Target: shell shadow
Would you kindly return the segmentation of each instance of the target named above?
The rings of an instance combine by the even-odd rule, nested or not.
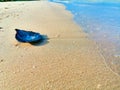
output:
[[[47,35],[41,35],[42,37],[42,39],[36,42],[30,42],[31,45],[37,46],[41,46],[49,43],[48,39],[49,41],[49,39]]]

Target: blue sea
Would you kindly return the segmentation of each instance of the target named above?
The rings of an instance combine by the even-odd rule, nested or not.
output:
[[[85,0],[87,1],[83,0],[49,0],[49,1],[57,3],[61,3],[61,4],[65,5],[66,9],[70,11],[74,16],[74,19],[79,26],[82,27],[83,31],[87,33],[88,33],[90,39],[94,40],[97,44],[99,46],[100,52],[103,56],[105,60],[104,60],[107,66],[114,72],[119,75],[120,75],[120,2],[119,0],[113,1],[115,0]]]

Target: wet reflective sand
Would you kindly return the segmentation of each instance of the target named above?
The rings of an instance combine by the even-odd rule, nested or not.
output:
[[[65,2],[59,1],[59,3],[61,3],[65,5],[67,10],[69,10],[74,15],[74,19],[77,23],[80,27],[81,26],[84,31],[89,34],[89,38],[93,39],[98,45],[100,49],[102,55],[104,56],[105,60],[106,63],[108,67],[116,73],[120,75],[120,4],[118,3],[86,3],[82,3],[78,1],[71,1]]]

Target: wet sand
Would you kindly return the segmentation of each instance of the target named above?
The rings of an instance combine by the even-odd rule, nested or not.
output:
[[[96,43],[91,40],[87,38],[87,34],[83,32],[81,28],[73,21],[73,17],[70,12],[65,10],[65,7],[59,4],[47,2],[47,1],[34,1],[30,2],[16,2],[0,3],[0,28],[1,26],[0,33],[0,90],[98,90],[120,90],[120,77],[109,69],[104,62],[104,58],[100,52],[99,48]],[[26,30],[31,30],[36,32],[40,32],[41,34],[46,35],[48,39],[43,42],[39,44],[33,45],[26,43],[19,43],[15,38],[15,28],[18,28]]]

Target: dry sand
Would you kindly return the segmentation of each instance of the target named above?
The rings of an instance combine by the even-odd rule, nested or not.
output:
[[[84,33],[73,21],[73,17],[71,13],[65,10],[65,7],[59,4],[47,2],[48,1],[34,1],[30,2],[16,2],[0,3],[0,27],[4,28],[0,30],[0,90],[120,90],[120,77],[111,71],[105,64],[104,59],[100,53],[99,49],[95,43],[87,38],[87,34]],[[18,43],[15,38],[15,28],[17,28],[39,32],[44,35],[47,35],[49,39],[38,45],[33,45],[25,43]]]

